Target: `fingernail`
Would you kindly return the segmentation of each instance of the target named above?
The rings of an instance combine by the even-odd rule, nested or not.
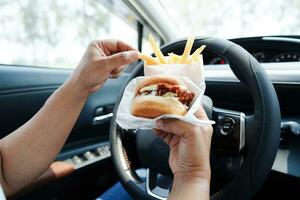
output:
[[[163,123],[162,120],[158,120],[156,123],[156,125],[158,129],[163,127]]]
[[[133,50],[131,51],[129,51],[125,52],[125,54],[128,60],[129,59],[137,59],[138,57],[138,52]]]

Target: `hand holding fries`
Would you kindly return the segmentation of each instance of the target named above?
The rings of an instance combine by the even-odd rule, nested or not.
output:
[[[189,37],[186,44],[183,54],[181,56],[173,53],[169,53],[168,55],[170,56],[166,57],[165,57],[160,50],[159,46],[152,35],[150,33],[149,37],[149,41],[152,49],[156,57],[154,57],[141,53],[139,55],[139,59],[141,59],[148,65],[170,64],[190,64],[194,63],[199,62],[201,53],[205,49],[206,45],[202,45],[200,48],[196,49],[192,55],[190,55],[191,51],[194,41],[195,37]]]

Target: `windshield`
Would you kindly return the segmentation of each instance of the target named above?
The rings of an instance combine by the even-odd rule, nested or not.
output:
[[[197,0],[161,0],[161,2],[175,23],[181,30],[183,34],[188,35],[186,34],[213,36],[228,38],[244,37],[251,36],[276,35],[300,35],[300,0],[253,0]]]

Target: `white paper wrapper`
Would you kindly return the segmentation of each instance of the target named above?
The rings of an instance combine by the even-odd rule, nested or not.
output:
[[[136,87],[137,83],[144,77],[137,77],[129,82],[124,91],[124,93],[118,108],[116,120],[120,127],[124,129],[151,129],[156,127],[156,120],[164,118],[176,118],[195,125],[201,126],[209,124],[214,124],[214,121],[206,120],[200,120],[194,116],[194,114],[200,106],[202,96],[203,96],[205,88],[205,84],[199,84],[203,86],[201,87],[197,86],[193,81],[186,77],[179,77],[184,81],[187,86],[189,90],[195,93],[195,97],[191,105],[192,105],[188,111],[185,116],[171,115],[163,115],[158,117],[154,119],[149,119],[140,117],[136,117],[131,114],[131,104],[134,97]]]
[[[144,68],[144,72],[145,76],[161,74],[172,75],[180,76],[184,76],[189,78],[197,85],[202,89],[205,90],[204,74],[203,65],[203,59],[201,54],[200,56],[200,61],[196,63],[190,64],[173,64],[153,65],[145,65]]]

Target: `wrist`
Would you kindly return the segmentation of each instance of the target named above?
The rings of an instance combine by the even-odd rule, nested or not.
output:
[[[184,199],[189,200],[195,199],[196,196],[200,199],[205,199],[209,200],[210,188],[210,174],[208,175],[199,175],[198,172],[196,176],[192,175],[195,173],[188,174],[180,173],[174,175],[173,185],[172,190],[169,197],[170,200]]]
[[[201,166],[197,165],[188,165],[184,167],[179,168],[178,170],[174,171],[174,179],[183,180],[187,180],[185,179],[191,180],[195,179],[196,180],[206,180],[210,181],[211,175],[211,170],[209,161],[206,161],[202,163]]]
[[[76,98],[73,100],[86,100],[90,94],[90,92],[86,90],[80,85],[80,81],[75,76],[71,75],[66,81],[63,85],[64,88],[68,88],[66,89],[70,92],[72,92],[74,98]]]
[[[187,185],[191,186],[192,185],[200,185],[204,187],[208,187],[209,189],[210,184],[211,174],[210,169],[208,170],[199,170],[195,171],[179,172],[175,174],[174,175],[173,184],[173,188],[181,187],[185,185],[187,186]]]

